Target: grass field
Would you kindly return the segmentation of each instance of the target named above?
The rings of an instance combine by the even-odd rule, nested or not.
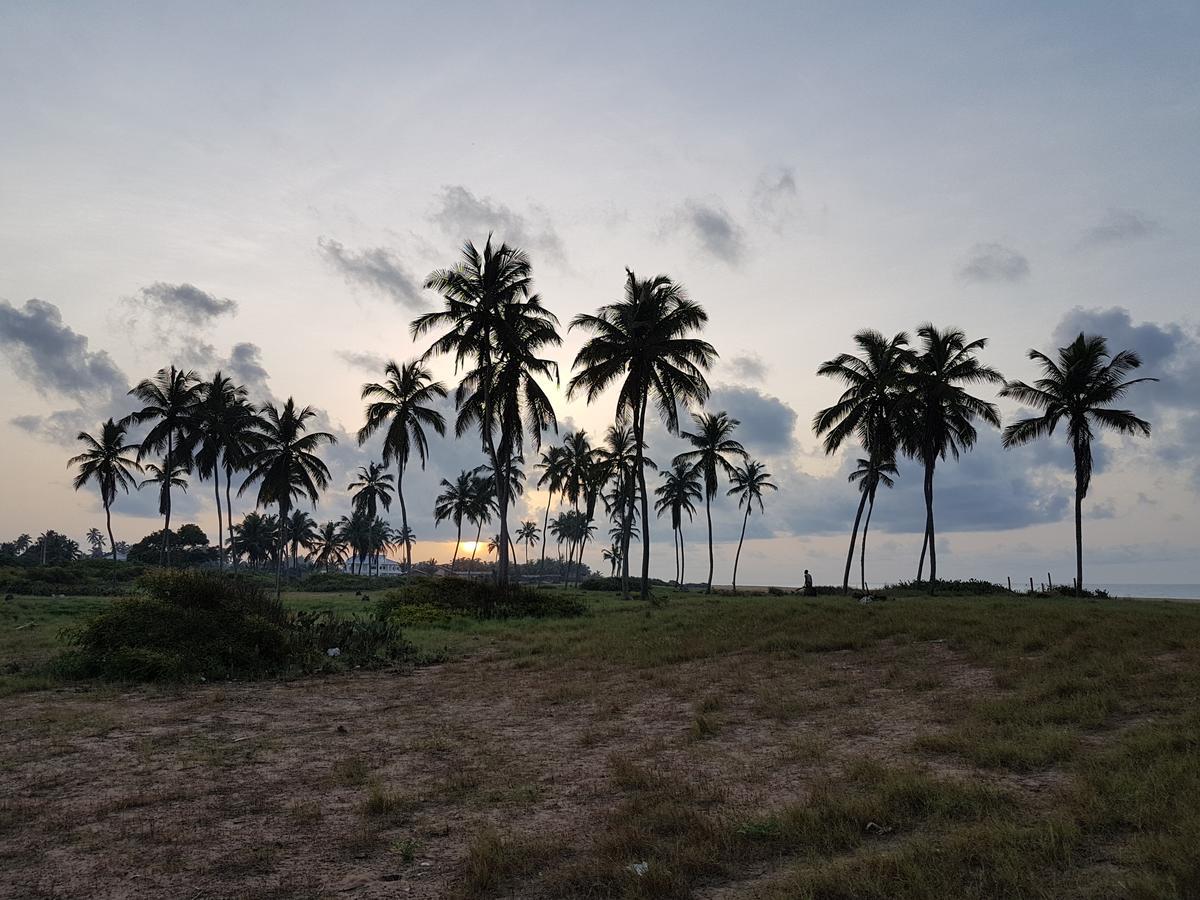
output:
[[[674,596],[654,610],[604,596],[583,619],[468,624],[406,633],[435,663],[404,672],[376,672],[280,681],[149,688],[62,684],[34,670],[56,652],[60,627],[109,601],[95,598],[16,598],[0,615],[0,895],[19,897],[386,897],[1135,898],[1200,896],[1200,607],[1184,604],[996,598],[912,598],[864,606],[839,598]],[[361,610],[361,599],[330,594],[289,596],[296,607]]]

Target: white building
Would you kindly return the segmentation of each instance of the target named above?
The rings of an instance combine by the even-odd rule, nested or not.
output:
[[[366,558],[362,562],[361,574],[367,574],[381,576],[396,576],[404,574],[405,570],[404,564],[386,557],[380,557],[376,562]],[[359,562],[356,557],[352,557],[344,564],[343,571],[348,574],[359,574]]]

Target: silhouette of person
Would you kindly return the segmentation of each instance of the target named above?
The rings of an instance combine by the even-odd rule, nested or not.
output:
[[[813,592],[813,580],[809,570],[805,569],[804,572],[804,591],[806,595],[811,595]]]

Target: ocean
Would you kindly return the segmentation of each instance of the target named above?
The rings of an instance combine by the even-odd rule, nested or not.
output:
[[[1104,589],[1113,597],[1157,598],[1200,601],[1200,584],[1137,584],[1133,583],[1107,584],[1087,584],[1091,588],[1098,587]]]

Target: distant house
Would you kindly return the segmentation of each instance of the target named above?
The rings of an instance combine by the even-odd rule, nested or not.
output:
[[[381,557],[377,560],[366,559],[362,560],[362,574],[369,574],[373,576],[396,576],[405,574],[405,568],[404,564],[386,557]],[[354,556],[344,563],[343,571],[348,574],[359,574],[359,562]]]

